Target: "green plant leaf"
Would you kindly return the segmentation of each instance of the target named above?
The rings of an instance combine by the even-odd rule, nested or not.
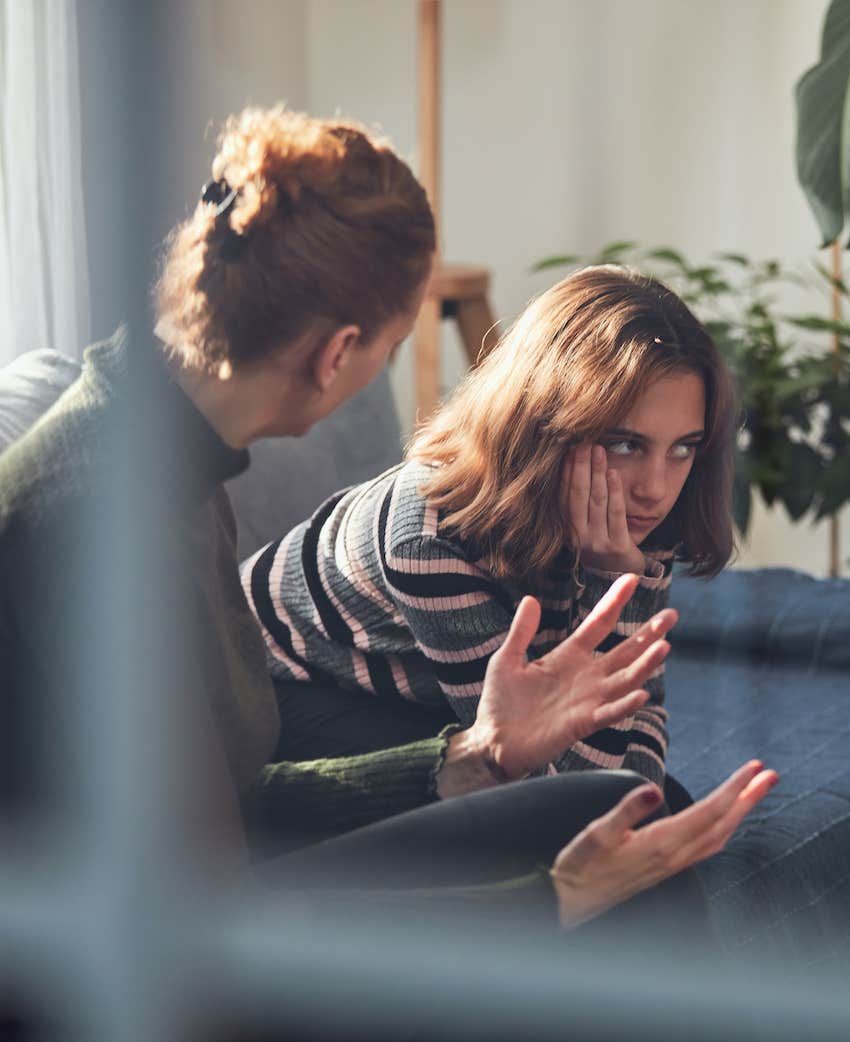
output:
[[[684,270],[687,269],[687,263],[682,254],[670,247],[658,247],[645,252],[643,256],[647,259],[665,261],[674,264]]]
[[[752,496],[750,481],[747,475],[736,469],[733,485],[732,500],[732,511],[735,524],[742,536],[746,536],[751,518]]]
[[[621,240],[623,241],[615,241],[605,245],[596,258],[596,263],[609,263],[618,261],[622,255],[635,249],[637,243],[633,241]]]
[[[817,519],[832,516],[850,499],[850,455],[845,455],[834,460],[826,466],[821,483],[822,495],[816,515]]]
[[[850,113],[847,103],[850,80],[850,0],[832,0],[827,12],[822,33],[820,60],[801,77],[795,88],[797,119],[796,157],[798,179],[821,231],[823,244],[833,243],[841,234],[848,205],[848,165],[850,161],[850,135],[847,130]]]
[[[846,283],[840,278],[836,278],[828,268],[816,259],[812,261],[813,266],[820,276],[828,282],[831,287],[838,290],[842,295],[846,296],[850,295]]]
[[[785,320],[796,327],[812,331],[836,333],[840,336],[850,337],[850,323],[814,315],[807,315],[803,316],[784,316]]]
[[[580,255],[570,254],[563,254],[548,257],[534,263],[531,267],[530,272],[535,273],[556,267],[571,266],[580,263],[581,259]]]
[[[751,267],[751,262],[745,255],[732,252],[722,252],[715,255],[718,259],[732,263],[742,267]]]
[[[824,382],[824,375],[817,371],[808,371],[777,379],[772,386],[778,401],[785,401],[787,409],[792,403],[786,401],[793,395],[812,390],[820,390]]]
[[[784,479],[777,491],[778,498],[782,501],[791,519],[797,522],[810,509],[821,479],[822,463],[820,456],[808,445],[802,442],[789,442],[786,447]]]

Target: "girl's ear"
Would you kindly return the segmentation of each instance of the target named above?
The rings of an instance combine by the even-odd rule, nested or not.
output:
[[[358,346],[361,335],[361,327],[354,325],[347,325],[338,328],[314,350],[311,375],[317,387],[323,392],[328,390],[348,363],[352,350]]]

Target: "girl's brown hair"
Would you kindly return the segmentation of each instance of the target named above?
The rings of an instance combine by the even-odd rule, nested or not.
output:
[[[470,372],[451,398],[415,436],[408,450],[408,457],[436,465],[422,489],[430,502],[441,509],[441,526],[456,533],[488,558],[495,575],[517,579],[543,577],[572,539],[561,503],[561,471],[568,448],[578,441],[595,440],[625,417],[650,382],[675,373],[694,372],[703,378],[706,396],[705,436],[675,507],[651,537],[655,547],[677,547],[677,557],[690,563],[689,575],[711,576],[722,569],[734,549],[731,496],[736,405],[729,372],[712,339],[684,303],[660,282],[624,268],[598,265],[575,273],[534,300],[477,369]]]
[[[215,202],[199,202],[192,216],[171,233],[155,293],[158,332],[184,366],[215,371],[265,356],[294,341],[323,320],[331,325],[357,324],[367,343],[384,323],[410,307],[428,270],[435,245],[434,221],[427,197],[407,165],[383,142],[355,123],[316,119],[278,107],[270,110],[248,109],[226,121],[211,169],[223,192],[234,191],[233,205],[217,216]]]

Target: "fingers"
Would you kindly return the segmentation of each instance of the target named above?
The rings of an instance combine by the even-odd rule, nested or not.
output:
[[[603,851],[614,851],[621,846],[628,832],[633,829],[650,814],[658,808],[663,800],[663,794],[656,785],[648,783],[630,791],[609,811],[595,820],[583,830],[562,854],[569,852],[574,861],[589,860],[596,857]],[[557,858],[554,869],[558,868]]]
[[[722,847],[748,813],[757,805],[779,780],[777,772],[764,768],[759,761],[752,761],[734,773],[731,778],[706,799],[717,797],[716,822],[705,831],[706,841],[716,849]]]
[[[670,644],[663,640],[654,643],[633,662],[627,666],[616,671],[607,678],[606,685],[606,701],[625,691],[630,691],[646,682],[655,672],[666,658],[670,650]]]
[[[641,626],[636,632],[605,654],[601,660],[608,674],[628,666],[654,642],[661,639],[671,630],[678,620],[678,612],[674,609],[665,609],[654,616]]]
[[[779,782],[779,775],[775,770],[765,769],[758,774],[746,787],[738,798],[738,803],[747,806],[746,814]]]
[[[700,851],[700,858],[709,857],[723,848],[746,816],[779,780],[778,774],[771,770],[761,770],[747,785],[725,812],[705,834],[703,838],[703,843],[707,849]]]
[[[570,480],[568,497],[570,521],[581,546],[586,540],[588,529],[588,518],[591,489],[591,446],[586,442],[575,447],[572,454]]]
[[[677,871],[713,855],[723,848],[744,818],[778,781],[778,773],[764,769],[759,760],[746,763],[704,799],[666,821],[654,825],[670,848],[677,850]]]
[[[527,650],[536,633],[540,622],[541,610],[539,603],[534,597],[526,596],[521,601],[516,610],[507,636],[503,644],[493,656],[503,660],[525,663]]]
[[[595,731],[618,723],[622,720],[631,716],[647,702],[649,697],[648,692],[642,689],[629,691],[629,693],[597,707],[592,713],[593,729]]]
[[[721,817],[732,807],[737,799],[763,770],[763,764],[757,760],[751,760],[739,768],[735,772],[708,795],[683,813],[707,825],[716,817]]]
[[[615,547],[628,547],[632,541],[628,528],[626,511],[622,483],[619,473],[615,470],[608,470],[607,475],[607,528],[610,540]]]
[[[634,828],[662,804],[663,794],[658,786],[652,783],[647,783],[627,793],[611,811],[601,817],[597,822],[608,837],[616,844],[620,843],[625,832]]]
[[[565,458],[562,466],[561,477],[561,490],[560,494],[561,502],[561,507],[565,518],[570,522],[572,521],[570,510],[570,499],[572,476],[572,466],[574,449],[570,449]]]
[[[571,639],[587,650],[594,650],[613,629],[623,608],[631,597],[638,583],[638,577],[632,573],[618,577],[581,625],[575,631]]]
[[[604,448],[599,445],[593,445],[591,450],[590,463],[590,490],[588,506],[588,528],[592,544],[601,539],[606,545],[610,538],[608,523],[608,509],[609,505],[608,486],[606,475],[606,454]]]

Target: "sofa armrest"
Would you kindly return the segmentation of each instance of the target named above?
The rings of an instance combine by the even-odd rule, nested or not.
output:
[[[808,664],[812,670],[828,669],[843,670],[850,667],[850,580],[820,580],[792,569],[729,570],[708,581],[676,576],[671,588],[671,604],[680,611],[680,620],[671,637],[674,647],[698,649],[771,662],[785,660]]]

